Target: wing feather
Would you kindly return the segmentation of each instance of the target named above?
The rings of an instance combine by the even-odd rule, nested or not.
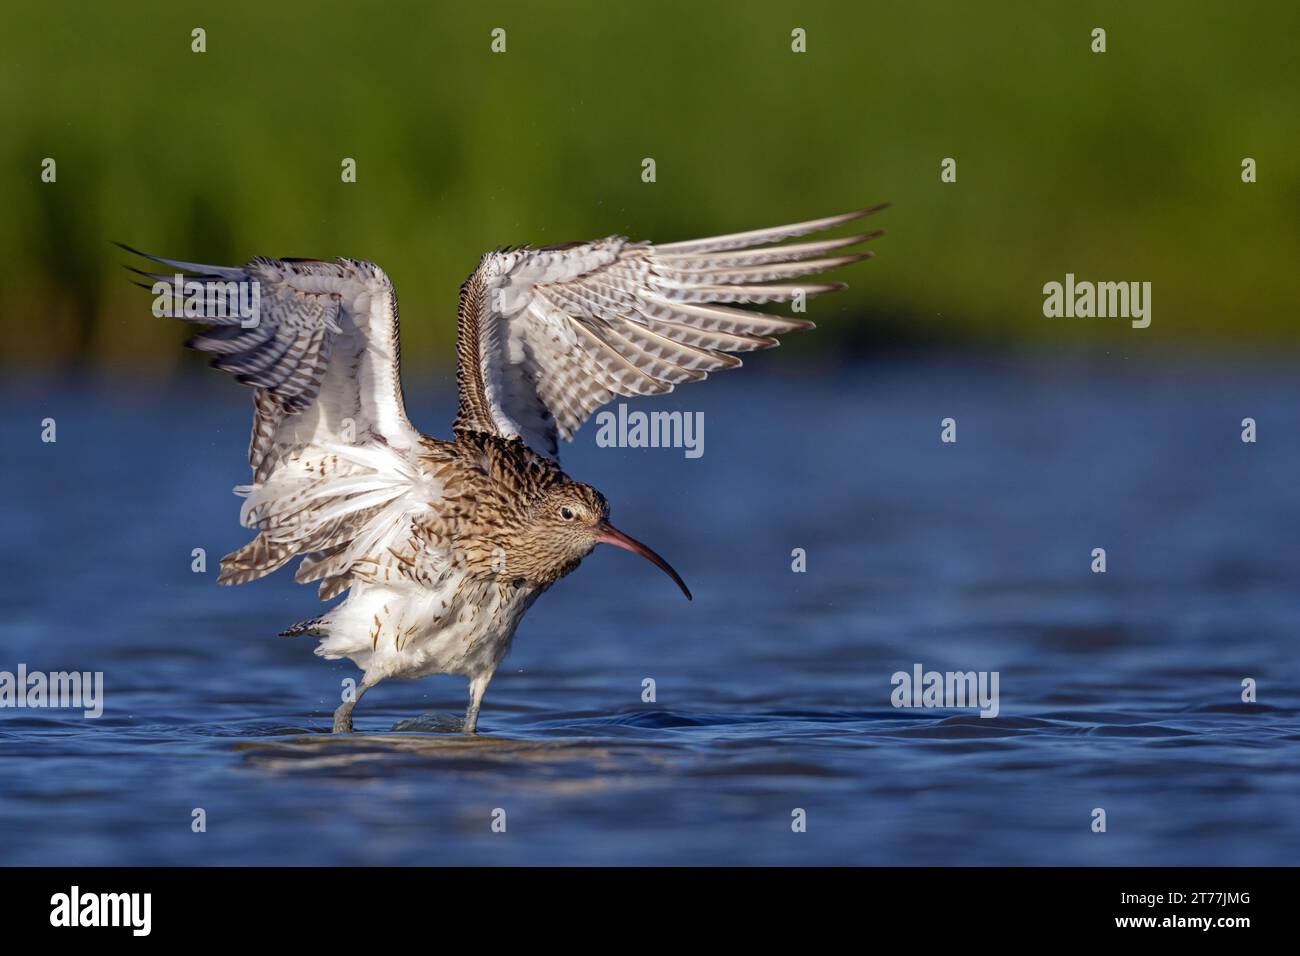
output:
[[[328,576],[321,593],[334,595],[348,586],[354,567],[373,558],[368,551],[409,535],[411,523],[436,503],[441,489],[421,468],[417,452],[423,437],[408,421],[401,389],[397,296],[388,277],[373,263],[348,259],[332,261],[256,258],[241,267],[214,266],[136,253],[178,271],[175,275],[132,270],[158,282],[229,283],[258,307],[252,316],[203,308],[175,316],[206,327],[187,344],[213,356],[213,364],[254,389],[254,423],[248,449],[254,482],[235,490],[247,498],[241,511],[242,524],[259,532],[252,542],[223,559],[221,583],[240,583],[266,575],[296,557],[307,556],[299,575],[311,580]]]
[[[568,441],[592,412],[616,396],[665,394],[681,383],[699,381],[712,372],[741,365],[735,354],[774,347],[781,333],[814,328],[811,322],[734,307],[786,302],[844,288],[837,282],[790,283],[794,279],[826,272],[872,257],[871,251],[841,252],[882,235],[883,230],[787,245],[777,244],[854,221],[883,209],[883,205],[836,216],[705,239],[657,245],[617,237],[534,250],[504,250],[486,255],[462,288],[458,317],[458,381],[461,404],[454,428],[522,439],[539,453],[556,456],[560,437]]]

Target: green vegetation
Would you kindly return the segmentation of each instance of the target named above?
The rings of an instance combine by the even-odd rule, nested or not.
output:
[[[152,318],[147,295],[129,284],[111,240],[198,261],[240,262],[255,254],[370,258],[385,266],[401,293],[409,358],[447,361],[458,285],[484,250],[507,244],[543,244],[615,233],[665,241],[809,218],[890,199],[877,259],[845,274],[853,288],[810,306],[824,332],[790,344],[807,350],[884,340],[943,345],[1050,342],[1105,348],[1145,344],[1292,349],[1299,343],[1294,268],[1300,253],[1300,134],[1296,122],[1298,4],[1290,3],[798,3],[357,3],[90,4],[48,2],[8,8],[0,35],[1,327],[4,363],[29,367],[86,361],[126,369],[172,367],[183,332]],[[1151,281],[1153,325],[1138,333],[1119,320],[1045,319],[1041,286],[1069,272],[1085,279]],[[942,158],[957,158],[957,183],[940,183]],[[357,159],[357,183],[340,182],[342,158]],[[1241,182],[1241,160],[1258,160],[1258,183]],[[1094,26],[1108,30],[1106,53],[1089,50]],[[808,53],[791,52],[792,28],[806,29]],[[490,51],[492,28],[507,30],[507,53]],[[57,183],[40,182],[43,158],[57,160]],[[657,160],[657,183],[641,182],[642,158]],[[192,28],[206,29],[207,53],[191,52]]]

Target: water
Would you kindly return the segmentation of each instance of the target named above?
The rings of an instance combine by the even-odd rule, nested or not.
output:
[[[230,487],[246,479],[247,395],[214,373],[170,387],[11,385],[4,396],[0,669],[103,670],[107,709],[98,721],[64,710],[0,710],[0,862],[19,864],[694,864],[1292,864],[1300,847],[1300,696],[1297,692],[1300,381],[1288,367],[1106,362],[1090,367],[1039,355],[1023,362],[900,360],[824,369],[775,360],[638,407],[704,411],[705,455],[690,461],[678,450],[598,450],[590,425],[565,456],[569,472],[606,492],[618,523],[672,560],[697,596],[691,604],[649,563],[603,548],[534,607],[487,695],[478,739],[393,727],[411,717],[462,712],[466,682],[452,677],[382,684],[358,706],[356,737],[325,735],[350,663],[315,659],[311,642],[273,636],[319,606],[287,573],[233,590],[212,584],[217,557],[245,542]],[[890,676],[918,662],[928,669],[999,671],[1001,714],[892,708]],[[409,399],[416,422],[445,436],[455,406],[445,376]],[[957,419],[958,443],[939,443],[939,420]],[[1259,443],[1239,441],[1244,416],[1259,420]],[[43,417],[57,419],[57,444],[38,441]],[[193,548],[207,549],[209,574],[190,572]],[[1258,681],[1259,704],[1240,702],[1244,677]],[[1107,549],[1107,574],[1089,572],[1093,548]],[[807,573],[791,573],[791,549],[807,549]],[[1095,807],[1107,811],[1107,833],[1090,832]],[[791,832],[794,808],[807,811],[807,833]],[[657,702],[641,702],[643,679],[655,679]],[[191,832],[194,808],[206,811],[207,832]],[[491,832],[494,810],[506,811],[506,833]]]

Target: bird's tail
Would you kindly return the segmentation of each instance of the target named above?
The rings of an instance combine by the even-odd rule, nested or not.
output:
[[[287,637],[310,636],[328,636],[328,620],[323,617],[316,618],[299,622],[280,632],[278,636]]]

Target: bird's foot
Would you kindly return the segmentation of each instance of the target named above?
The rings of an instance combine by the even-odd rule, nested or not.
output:
[[[353,732],[352,714],[353,703],[349,702],[340,706],[334,713],[333,728],[333,733],[349,733]]]

